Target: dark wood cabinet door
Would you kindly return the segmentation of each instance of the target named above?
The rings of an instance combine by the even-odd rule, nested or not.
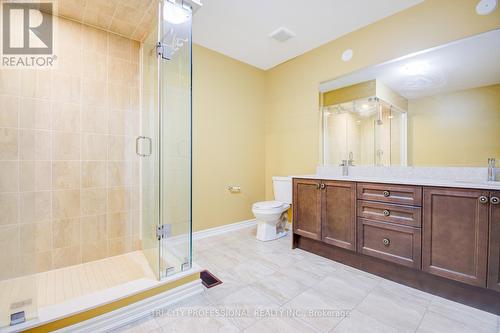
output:
[[[353,182],[329,181],[323,181],[321,188],[322,196],[321,212],[322,218],[321,227],[322,225],[322,240],[329,244],[355,251],[356,249],[356,184]]]
[[[293,231],[297,234],[306,237],[319,240],[321,239],[321,197],[320,180],[300,179],[293,179]]]
[[[488,288],[493,290],[500,291],[500,203],[497,202],[500,200],[500,192],[492,192],[490,198],[490,218],[489,241],[489,256],[488,279]]]
[[[433,274],[477,286],[486,287],[486,271],[487,267],[489,203],[481,203],[480,197],[489,198],[489,191],[479,190],[434,188],[424,188],[423,217],[422,262],[422,269]]]

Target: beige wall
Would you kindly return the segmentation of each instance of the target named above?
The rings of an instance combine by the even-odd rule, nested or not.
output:
[[[57,20],[58,44],[64,46],[57,51],[58,67],[50,70],[18,69],[1,69],[0,74],[0,247],[0,279],[77,264],[129,251],[138,247],[138,159],[134,152],[134,139],[138,132],[139,108],[139,43],[64,19]]]
[[[409,101],[409,109],[408,113],[409,121],[408,129],[409,143],[409,164],[417,166],[437,166],[441,165],[458,166],[485,166],[488,158],[493,156],[500,160],[500,85],[496,85],[437,95]]]
[[[265,117],[265,72],[200,46],[194,45],[193,52],[193,212],[193,227],[195,231],[237,222],[253,218],[251,207],[253,203],[264,199]],[[241,193],[231,194],[226,188],[230,185],[241,185]]]
[[[430,0],[333,41],[276,67],[266,73],[268,82],[268,96],[266,108],[266,157],[265,161],[266,167],[265,181],[267,199],[272,197],[271,176],[282,175],[313,173],[319,160],[319,131],[318,88],[320,82],[326,81],[362,68],[427,48],[500,27],[500,10],[496,10],[491,16],[480,16],[475,13],[476,0]],[[354,57],[349,63],[342,62],[341,53],[348,48],[354,49]]]

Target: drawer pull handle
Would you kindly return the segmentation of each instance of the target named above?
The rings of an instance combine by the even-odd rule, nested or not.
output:
[[[390,216],[390,211],[388,210],[384,210],[383,213],[383,215],[387,217]]]
[[[383,245],[387,247],[390,245],[390,239],[386,238],[384,238],[383,241]]]
[[[488,197],[484,196],[480,196],[479,198],[479,202],[483,204],[488,203],[489,199],[488,201]]]
[[[496,205],[500,203],[500,198],[498,197],[491,197],[490,202],[492,203],[490,204]]]
[[[388,191],[383,191],[383,196],[385,197],[389,197],[390,196],[390,192]]]

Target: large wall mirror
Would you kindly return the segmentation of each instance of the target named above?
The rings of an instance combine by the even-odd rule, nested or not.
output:
[[[489,157],[500,159],[500,29],[492,31],[406,56],[320,84],[321,101],[323,152],[323,165],[339,165],[346,163],[353,165],[400,166],[486,166]]]

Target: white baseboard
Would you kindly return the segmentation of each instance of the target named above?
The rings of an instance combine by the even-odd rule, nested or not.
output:
[[[256,219],[252,219],[248,220],[234,223],[204,230],[193,232],[193,239],[196,240],[218,235],[237,230],[254,226],[256,225]]]
[[[58,332],[84,333],[85,332],[105,332],[125,326],[133,322],[149,316],[153,314],[153,312],[204,292],[204,288],[200,280],[196,280],[160,294],[143,300],[130,305],[97,317],[57,331]]]

